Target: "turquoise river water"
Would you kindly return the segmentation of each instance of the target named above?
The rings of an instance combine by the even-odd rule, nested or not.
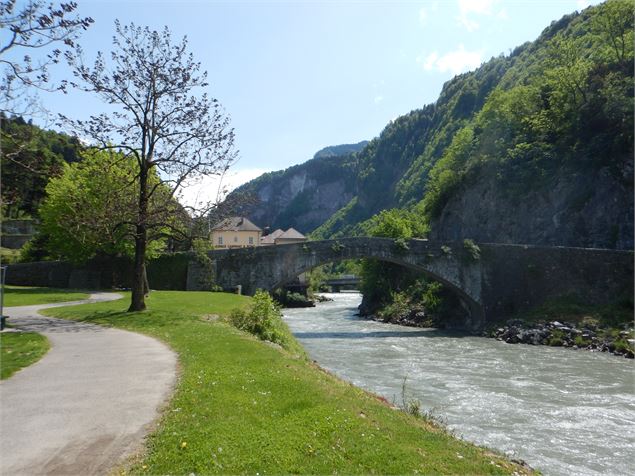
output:
[[[335,301],[318,304],[315,308],[285,310],[285,320],[313,359],[323,367],[358,386],[384,396],[398,403],[402,401],[402,382],[406,376],[406,398],[420,400],[423,411],[431,411],[447,423],[448,427],[464,439],[498,450],[512,457],[521,458],[547,475],[635,475],[635,361],[605,354],[543,346],[513,345],[482,337],[454,335],[434,330],[406,327],[363,320],[356,316],[361,297],[358,293],[327,294]]]

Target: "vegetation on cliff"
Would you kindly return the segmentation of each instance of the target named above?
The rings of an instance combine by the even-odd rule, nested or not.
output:
[[[474,71],[460,75],[446,83],[436,103],[414,111],[391,122],[382,133],[357,155],[358,173],[355,196],[312,234],[317,238],[335,237],[361,233],[365,228],[359,225],[381,210],[395,207],[421,210],[436,237],[443,238],[454,233],[450,225],[460,227],[460,219],[450,220],[449,211],[456,217],[483,208],[494,226],[487,227],[476,219],[460,229],[461,235],[485,240],[561,244],[576,246],[632,247],[633,93],[633,2],[629,0],[610,0],[605,3],[564,17],[547,27],[537,40],[518,47],[508,56],[493,58]],[[537,204],[541,195],[563,182],[574,188],[592,182],[600,173],[604,179],[595,183],[605,191],[604,195],[587,190],[566,193],[562,203]],[[535,224],[549,221],[554,214],[571,227],[554,227],[539,235],[529,236],[521,222]],[[477,185],[482,195],[495,188],[494,199],[460,201]],[[593,207],[602,207],[609,193],[618,205],[608,212],[592,213]],[[522,208],[526,200],[541,206]],[[511,218],[522,215],[518,223]]]
[[[445,85],[436,103],[412,112],[393,121],[357,155],[359,175],[356,184],[356,196],[310,235],[317,239],[354,235],[408,237],[408,232],[376,229],[377,222],[387,217],[382,210],[397,208],[417,218],[432,238],[453,241],[473,238],[479,241],[618,248],[633,248],[633,0],[613,0],[554,21],[534,42],[525,43],[510,54],[492,59],[474,71],[457,76]],[[429,321],[420,290],[421,279],[385,264],[366,262],[363,268],[363,314],[372,314],[382,319],[416,323]]]

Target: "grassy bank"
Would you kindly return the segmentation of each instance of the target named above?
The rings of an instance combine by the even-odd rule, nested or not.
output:
[[[89,296],[87,293],[74,290],[49,288],[43,287],[30,287],[6,285],[4,288],[4,306],[10,307],[13,306],[34,305],[50,303],[54,303],[72,301],[85,299]]]
[[[249,299],[226,293],[152,292],[148,302],[150,310],[142,313],[126,313],[127,300],[47,310],[47,314],[142,332],[164,341],[179,354],[181,373],[174,395],[164,412],[156,430],[147,440],[147,453],[132,463],[127,472],[134,474],[234,474],[239,473],[266,474],[353,473],[378,474],[429,473],[454,474],[509,474],[526,470],[478,447],[458,440],[427,421],[393,409],[378,399],[320,370],[303,356],[262,342],[227,325],[218,316],[226,315],[233,307],[247,305]]]
[[[39,334],[31,332],[4,332],[0,334],[0,379],[5,380],[19,370],[34,363],[44,356],[50,347],[47,338]]]

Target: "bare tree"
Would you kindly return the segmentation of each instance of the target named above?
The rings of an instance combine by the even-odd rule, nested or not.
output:
[[[132,295],[130,311],[145,310],[144,288],[146,251],[149,233],[155,228],[171,225],[153,217],[149,205],[150,200],[167,189],[169,198],[174,199],[182,188],[197,177],[223,173],[235,158],[234,132],[218,101],[198,92],[207,86],[207,74],[187,51],[187,38],[173,44],[169,30],[166,26],[161,32],[134,25],[124,26],[117,22],[109,63],[100,51],[92,67],[83,63],[81,47],[67,57],[76,79],[72,82],[73,86],[97,95],[113,109],[109,114],[103,113],[84,121],[63,118],[77,133],[94,141],[96,147],[115,150],[138,161],[138,171],[131,188],[138,192],[134,226],[135,255]],[[155,175],[159,180],[150,180]]]
[[[32,115],[36,106],[32,91],[37,90],[54,91],[66,89],[66,81],[52,83],[49,73],[49,67],[59,62],[64,47],[72,48],[77,37],[94,22],[90,17],[82,18],[74,13],[78,4],[72,1],[56,5],[39,0],[29,0],[18,6],[16,0],[1,0],[0,5],[0,29],[3,33],[0,39],[0,63],[3,67],[3,77],[0,83],[0,93],[2,97],[0,104],[0,113],[7,115]],[[39,50],[36,60],[32,56],[35,50]]]

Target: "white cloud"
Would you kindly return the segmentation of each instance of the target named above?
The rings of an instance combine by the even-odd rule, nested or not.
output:
[[[425,25],[427,23],[428,17],[428,12],[426,8],[424,7],[422,7],[419,11],[419,21],[421,25]]]
[[[435,68],[435,64],[438,59],[438,53],[435,51],[431,53],[423,60],[423,68],[426,70],[432,70]]]
[[[479,23],[474,18],[470,18],[474,15],[484,15],[491,16],[493,13],[493,7],[495,0],[458,0],[459,15],[457,18],[458,22],[466,28],[470,32],[471,32],[479,28]]]
[[[376,104],[378,104],[382,102],[384,98],[382,95],[377,95],[376,97],[375,95],[374,102]]]
[[[264,169],[254,168],[236,170],[230,169],[222,178],[219,176],[206,176],[191,182],[182,189],[179,200],[183,205],[196,207],[201,204],[220,201],[231,191],[243,184],[269,171]]]
[[[422,64],[424,70],[429,71],[437,71],[442,73],[449,72],[457,74],[474,69],[479,66],[483,61],[482,57],[483,51],[467,51],[462,43],[457,49],[446,53],[441,56],[435,51],[429,54],[424,58],[419,57],[417,61]]]
[[[419,18],[419,22],[423,27],[427,24],[430,17],[430,12],[437,12],[439,5],[438,1],[433,2],[428,2],[428,5],[420,8],[418,18]]]

